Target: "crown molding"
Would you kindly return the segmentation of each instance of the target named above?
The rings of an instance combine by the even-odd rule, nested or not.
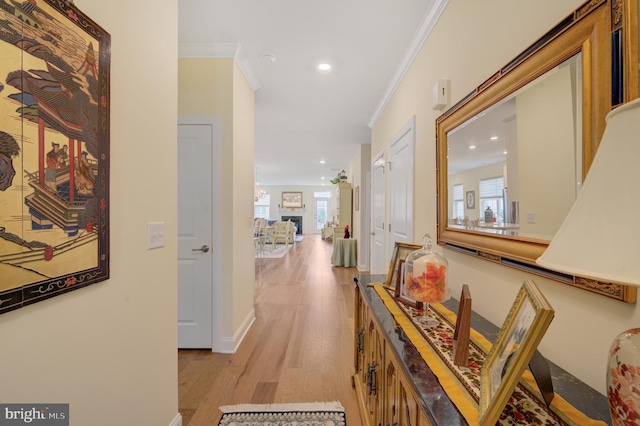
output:
[[[261,86],[251,66],[242,53],[241,45],[234,43],[188,43],[188,44],[178,44],[178,58],[233,58],[253,91],[258,90]]]
[[[369,129],[373,129],[377,121],[401,82],[417,55],[419,51],[430,34],[449,1],[450,0],[435,0],[425,15],[412,41],[408,47],[376,109],[371,119],[368,124]]]

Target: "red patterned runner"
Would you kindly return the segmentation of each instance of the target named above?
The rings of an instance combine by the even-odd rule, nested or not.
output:
[[[401,302],[395,300],[389,290],[380,285],[375,285],[374,288],[419,353],[414,355],[420,356],[428,362],[427,357],[436,356],[444,368],[432,369],[440,381],[447,394],[470,424],[476,424],[478,420],[477,406],[480,395],[480,369],[492,344],[478,333],[472,330],[468,367],[458,366],[453,363],[453,338],[456,315],[441,304],[429,304],[428,316],[438,320],[439,325],[433,328],[425,327],[426,321],[423,312]],[[525,371],[523,377],[502,413],[497,425],[562,425],[570,426],[605,425],[604,422],[591,419],[587,417],[556,394],[550,407],[547,407],[529,371]],[[406,326],[401,320],[401,316],[410,321],[423,339],[412,338],[410,330],[405,330]],[[468,409],[469,396],[475,403],[475,413]],[[429,351],[426,358],[424,348]],[[453,377],[454,386],[450,385]]]

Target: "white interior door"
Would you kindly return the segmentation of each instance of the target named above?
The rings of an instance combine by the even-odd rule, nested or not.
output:
[[[372,164],[371,183],[371,258],[370,274],[386,274],[388,269],[385,247],[386,234],[385,229],[385,193],[384,170],[384,153],[376,158]]]
[[[414,156],[414,120],[412,119],[401,130],[390,143],[389,156],[390,216],[389,243],[388,247],[390,254],[396,242],[413,243],[413,190],[414,168],[413,160]]]
[[[212,348],[213,288],[213,245],[212,232],[213,226],[212,203],[213,130],[211,125],[178,125],[178,348]]]

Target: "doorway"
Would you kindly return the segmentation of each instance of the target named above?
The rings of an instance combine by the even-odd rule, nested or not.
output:
[[[314,209],[314,223],[315,221],[314,233],[320,233],[325,226],[328,220],[329,214],[329,198],[315,198]]]
[[[388,178],[389,190],[389,220],[387,253],[392,253],[396,242],[407,243],[413,243],[413,196],[414,164],[415,128],[415,117],[406,123],[391,141],[389,147],[389,174]]]
[[[382,153],[372,162],[371,185],[371,260],[370,274],[385,274],[388,264],[385,250],[386,246],[385,217],[386,213],[385,196],[384,167],[385,161],[384,153]]]

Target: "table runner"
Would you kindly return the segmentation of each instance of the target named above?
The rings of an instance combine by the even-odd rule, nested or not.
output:
[[[396,301],[385,287],[379,283],[373,287],[406,335],[438,379],[444,390],[469,424],[474,425],[479,423],[478,403],[480,392],[480,369],[492,345],[486,338],[471,328],[471,337],[468,367],[454,365],[452,356],[453,342],[456,314],[439,303],[433,303],[429,305],[428,315],[438,319],[440,324],[432,329],[425,328],[423,315],[411,306]],[[589,418],[570,404],[559,395],[555,394],[551,405],[547,407],[530,372],[526,369],[522,378],[496,424],[512,426],[515,419],[518,424],[554,424],[571,426],[606,425],[605,422]]]

